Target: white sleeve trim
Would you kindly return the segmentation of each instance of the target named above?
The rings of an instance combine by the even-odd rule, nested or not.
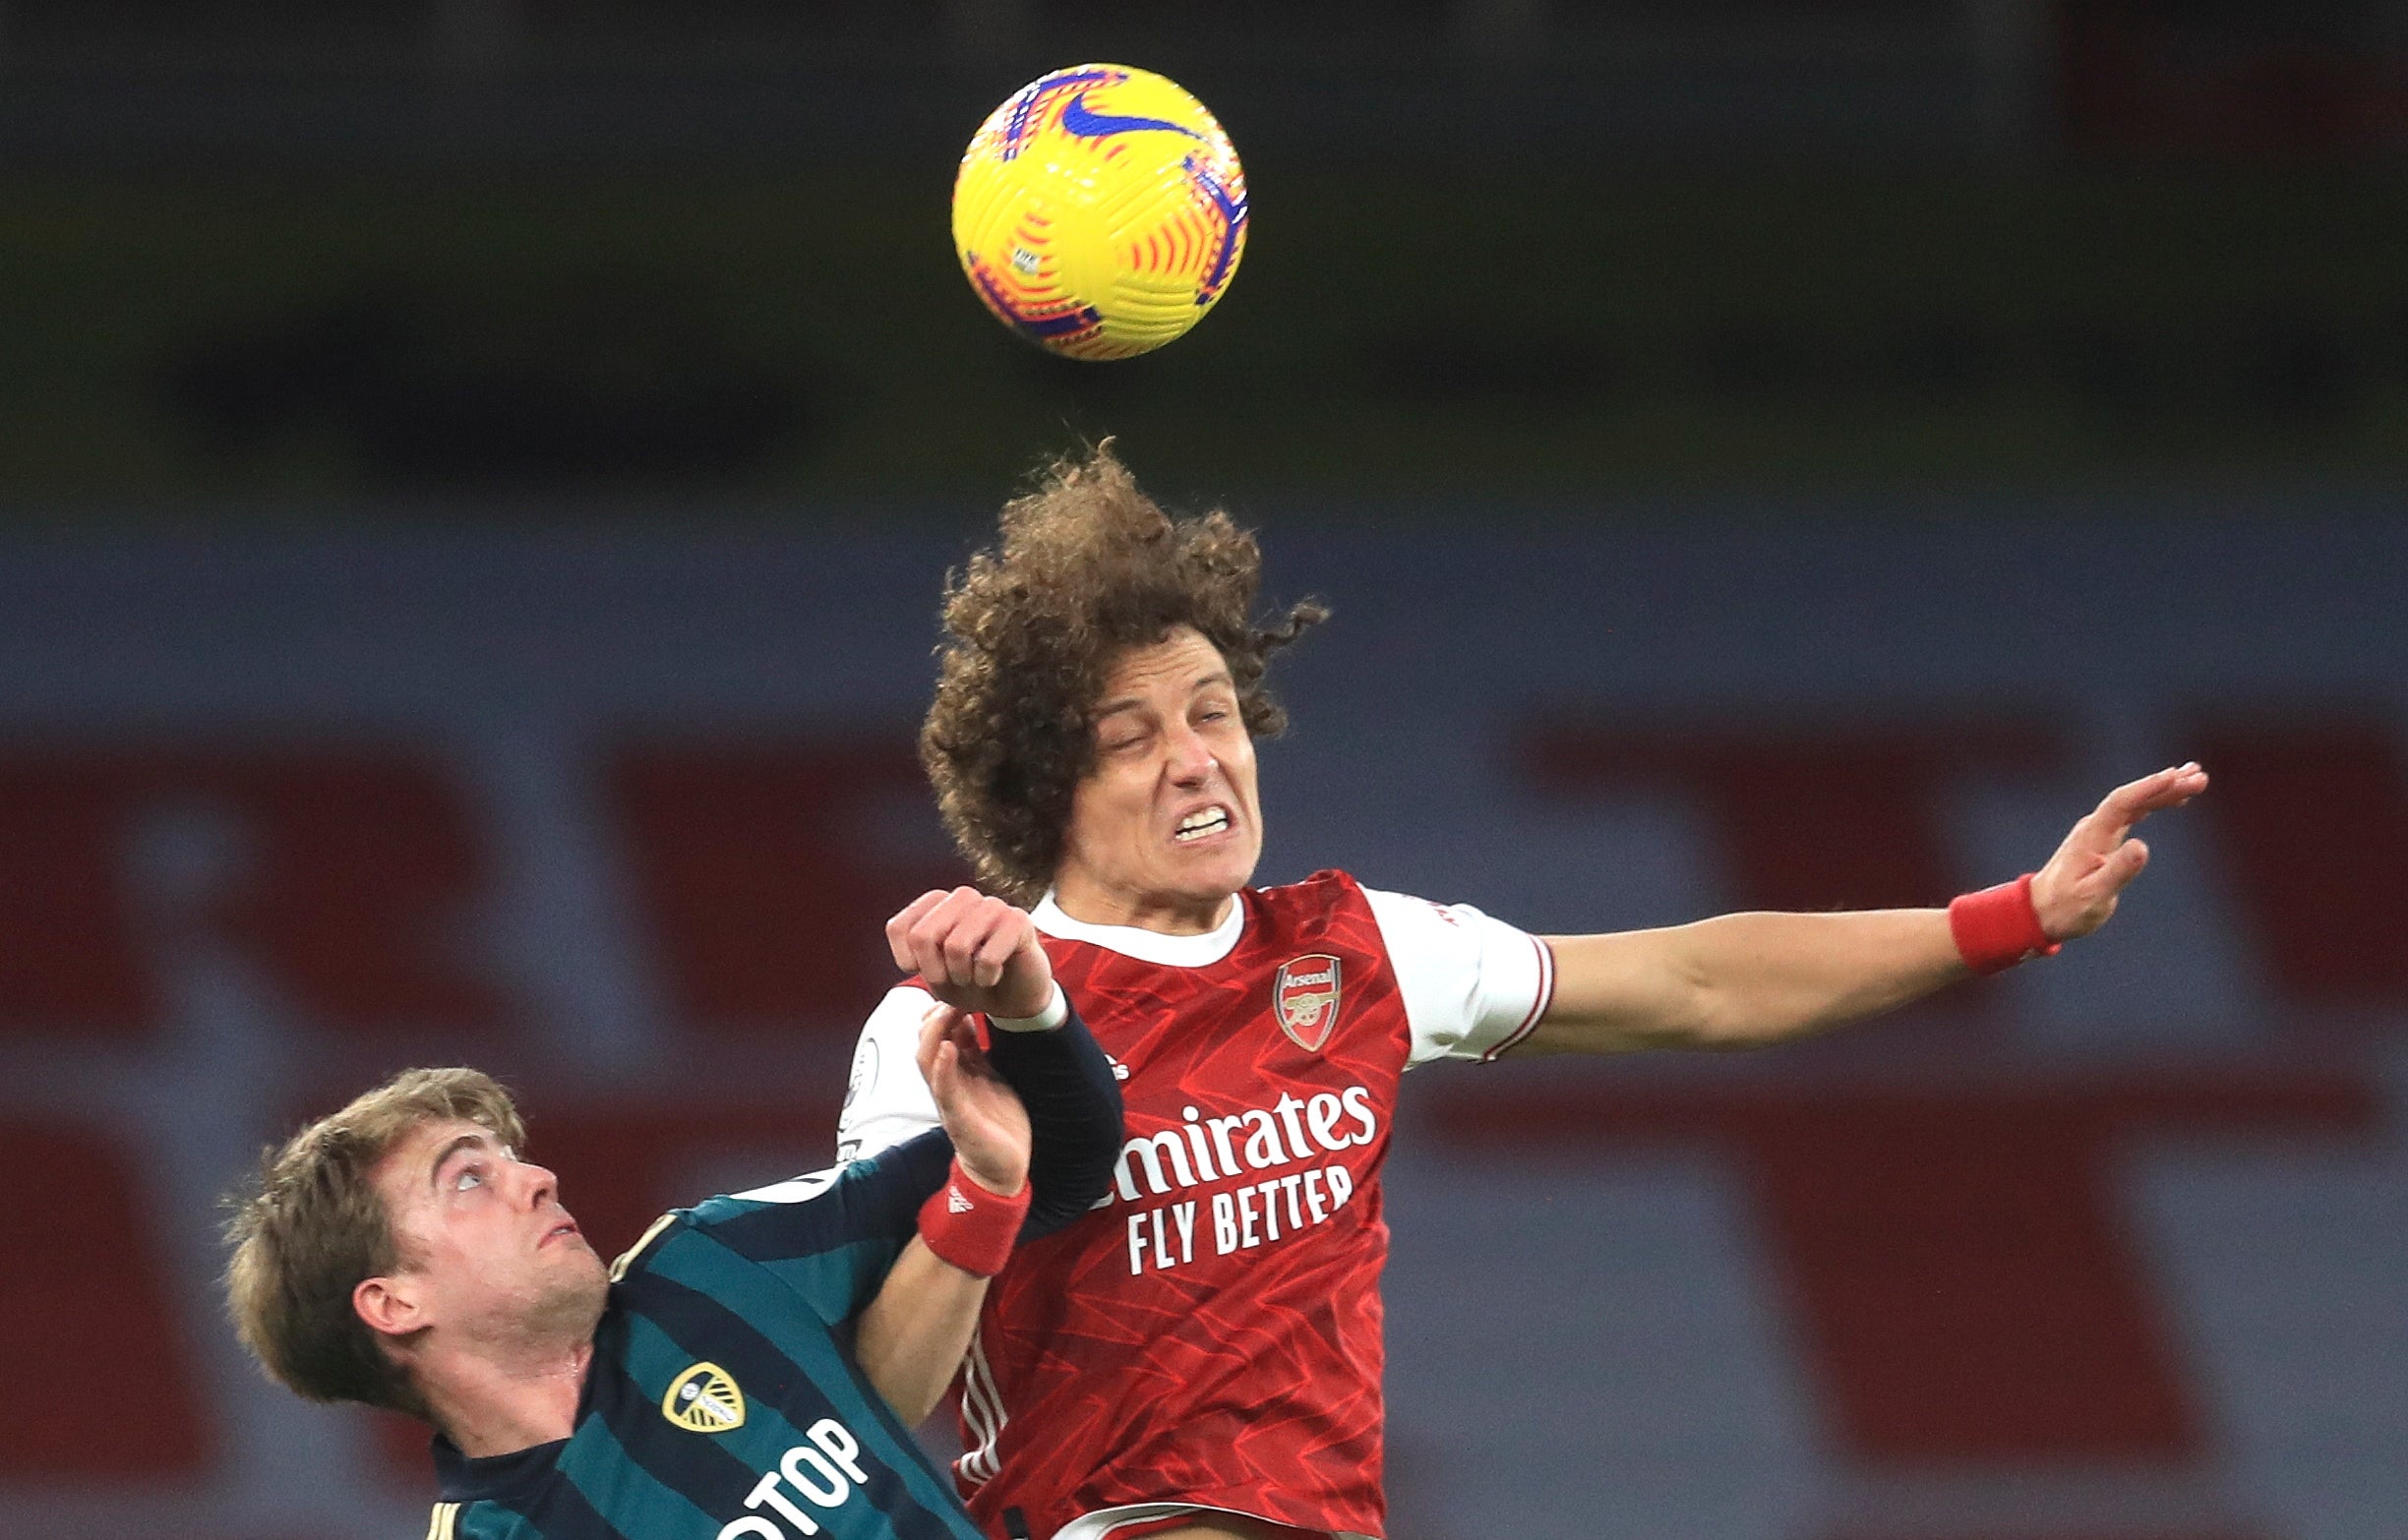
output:
[[[998,1030],[1017,1033],[1030,1033],[1056,1030],[1067,1022],[1069,1011],[1066,995],[1060,984],[1056,981],[1045,1007],[1034,1017],[1026,1018],[989,1017],[991,1024]]]
[[[836,1155],[839,1164],[877,1154],[939,1125],[939,1116],[916,1061],[921,1018],[934,1001],[925,989],[908,985],[892,988],[866,1022],[853,1058],[844,1106],[839,1118]]]
[[[840,1168],[830,1168],[730,1195],[735,1201],[784,1205],[806,1203],[821,1195],[838,1179]]]
[[[1554,965],[1551,949],[1542,938],[1533,934],[1522,933],[1535,955],[1538,978],[1533,999],[1523,1020],[1509,1035],[1479,1054],[1479,1062],[1491,1062],[1524,1040],[1537,1026],[1550,1005],[1555,981]]]
[[[1553,956],[1542,940],[1467,905],[1439,906],[1417,898],[1365,888],[1404,1000],[1413,1039],[1407,1067],[1443,1057],[1488,1062],[1528,1037],[1550,1005],[1554,981]]]

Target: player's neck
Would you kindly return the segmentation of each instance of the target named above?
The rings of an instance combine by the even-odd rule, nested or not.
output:
[[[1118,891],[1105,884],[1084,881],[1065,871],[1059,876],[1053,900],[1062,913],[1083,924],[1136,928],[1168,935],[1200,935],[1212,933],[1226,921],[1235,895],[1202,898]]]
[[[466,1350],[419,1375],[438,1424],[464,1455],[473,1458],[502,1454],[570,1437],[593,1350],[589,1339],[572,1346],[535,1353],[498,1355]]]

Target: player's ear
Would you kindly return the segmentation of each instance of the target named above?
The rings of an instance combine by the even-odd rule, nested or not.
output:
[[[378,1276],[366,1279],[356,1285],[351,1298],[352,1308],[362,1321],[380,1334],[395,1337],[405,1336],[420,1331],[428,1324],[424,1301],[412,1280],[404,1277]]]

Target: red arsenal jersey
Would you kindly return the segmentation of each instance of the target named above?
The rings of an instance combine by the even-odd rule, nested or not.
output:
[[[1345,873],[1325,872],[1292,886],[1246,891],[1215,936],[1178,938],[1077,923],[1049,904],[1037,915],[1057,977],[1121,1074],[1128,1136],[1110,1194],[1086,1219],[1025,1247],[991,1288],[962,1386],[964,1455],[955,1468],[975,1515],[997,1536],[1011,1509],[1042,1538],[1077,1518],[1134,1505],[1180,1503],[1245,1513],[1309,1530],[1379,1535],[1383,1529],[1380,1273],[1388,1250],[1380,1188],[1400,1076],[1411,1062],[1443,1054],[1488,1058],[1527,1032],[1544,1008],[1550,962],[1537,942],[1475,912],[1366,892]],[[896,1108],[917,1084],[905,1037],[873,1020],[858,1057],[842,1136],[848,1157],[929,1124]],[[915,1033],[926,994],[902,989],[879,1011]]]

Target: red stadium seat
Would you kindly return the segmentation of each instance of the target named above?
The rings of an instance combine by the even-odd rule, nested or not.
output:
[[[878,923],[919,892],[967,880],[943,842],[907,731],[887,737],[808,744],[630,750],[612,767],[611,783],[671,996],[685,1023],[710,1032],[824,1027],[849,1042],[861,1020],[897,979]]]
[[[10,1259],[0,1270],[0,1375],[16,1392],[0,1400],[0,1483],[154,1481],[189,1477],[204,1468],[212,1442],[182,1337],[185,1323],[172,1312],[143,1194],[117,1147],[97,1129],[53,1121],[21,1119],[0,1124],[0,1168],[15,1172]]]
[[[138,1037],[156,1028],[159,1009],[139,935],[156,923],[146,911],[168,904],[167,924],[199,926],[255,962],[305,1021],[336,1036],[498,1023],[504,1016],[491,989],[461,966],[455,943],[486,881],[485,855],[453,785],[416,756],[341,750],[207,754],[57,750],[0,760],[0,1034]],[[146,820],[165,811],[222,822],[228,848],[201,890],[168,900],[144,890],[129,855]]]
[[[2196,751],[2214,776],[2214,792],[2200,805],[2219,837],[2234,877],[2236,902],[2254,926],[2271,983],[2294,1004],[2326,1011],[2396,1010],[2408,1003],[2408,761],[2383,723],[2371,715],[2326,714],[2211,724],[2197,735]]]
[[[1650,1091],[1589,1084],[1445,1087],[1431,1101],[1439,1135],[1472,1158],[1698,1141],[1729,1152],[1749,1187],[1841,1450],[1864,1466],[1920,1469],[1975,1463],[2189,1461],[2205,1452],[2201,1414],[2112,1190],[2114,1160],[2128,1144],[2159,1133],[2176,1137],[2365,1134],[2380,1121],[2375,1091],[2355,1077],[2262,1070],[1896,1089],[1809,1084],[1774,1090],[1697,1086]]]
[[[1536,723],[1522,735],[1518,751],[1525,778],[1542,794],[1569,799],[1635,789],[1663,789],[1696,798],[1710,817],[1732,882],[1734,908],[1801,911],[1929,905],[1946,902],[1973,875],[1956,870],[1940,826],[1940,797],[1953,785],[1988,774],[2029,778],[2056,770],[2065,758],[2063,737],[2049,723],[2009,717],[1931,721],[1900,727],[1825,722],[1704,730],[1683,723],[1585,725],[1577,721]]]

